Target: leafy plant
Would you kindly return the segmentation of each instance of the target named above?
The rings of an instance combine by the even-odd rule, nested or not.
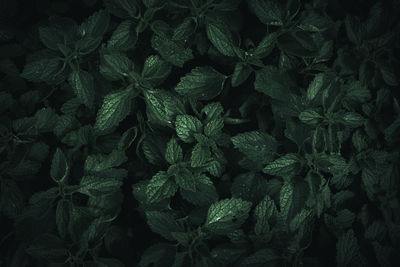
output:
[[[28,1],[5,0],[0,3],[0,200],[1,231],[0,240],[0,266],[182,266],[396,266],[400,247],[399,174],[400,107],[399,103],[400,49],[399,5],[397,1],[241,0],[140,0]]]

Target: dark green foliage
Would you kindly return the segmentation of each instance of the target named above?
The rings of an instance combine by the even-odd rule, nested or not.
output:
[[[399,1],[285,0],[65,0],[0,0],[0,266],[21,267],[41,266],[58,267],[121,267],[125,266],[162,267],[367,266],[398,267],[400,244],[399,172],[400,160],[400,46]]]

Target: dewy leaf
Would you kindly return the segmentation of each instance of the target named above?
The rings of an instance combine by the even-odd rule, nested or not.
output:
[[[214,19],[213,20],[209,19],[206,24],[206,32],[208,37],[212,44],[216,47],[219,52],[226,56],[236,56],[235,49],[235,45],[232,38],[231,34],[228,28],[222,21]]]
[[[164,126],[172,127],[176,116],[180,115],[185,113],[185,108],[183,103],[179,96],[169,91],[158,89],[153,89],[144,91],[144,95],[146,103],[146,111],[148,119],[150,122]]]
[[[318,73],[310,84],[307,90],[307,99],[308,101],[312,101],[316,96],[318,94],[322,87],[324,79],[324,75],[323,73]]]
[[[158,35],[159,34],[154,34],[151,43],[152,47],[168,62],[174,65],[182,68],[185,62],[189,60],[193,59],[193,54],[191,49],[184,46],[182,42],[178,41],[173,41],[166,37]]]
[[[297,167],[297,163],[299,163],[299,159],[297,155],[292,153],[289,153],[275,160],[267,165],[263,170],[263,172],[272,175],[278,175],[283,177],[286,176],[290,175],[296,168]]]
[[[260,164],[264,164],[272,160],[273,156],[276,151],[277,147],[277,143],[275,138],[266,133],[259,131],[253,131],[249,132],[241,133],[231,138],[234,146],[236,148],[251,160]]]
[[[286,10],[281,6],[279,1],[267,0],[250,0],[248,3],[250,8],[255,14],[262,23],[268,25],[275,25],[275,26],[279,25],[279,26],[283,25],[284,20],[286,12]]]
[[[97,134],[101,134],[105,133],[111,129],[119,124],[129,113],[131,105],[131,92],[132,88],[130,85],[128,88],[111,93],[105,96],[103,103],[97,114],[96,123],[95,121],[94,129]]]
[[[197,133],[201,133],[202,131],[202,123],[196,118],[190,115],[178,115],[176,118],[175,127],[178,137],[183,141],[187,143],[190,143],[194,141],[194,134]]]
[[[336,249],[336,256],[337,266],[344,266],[342,267],[350,266],[354,266],[354,264],[357,259],[356,257],[357,257],[359,253],[359,249],[358,245],[357,240],[354,234],[354,233],[353,229],[349,230],[345,233],[340,236],[338,242],[337,240]]]
[[[289,75],[276,67],[271,65],[269,65],[260,70],[256,71],[256,78],[254,82],[254,86],[255,90],[263,93],[269,96],[274,99],[283,101],[287,101],[290,93],[294,85]]]
[[[190,98],[196,100],[210,100],[220,94],[223,88],[227,76],[220,73],[211,67],[206,66],[204,67],[197,67],[191,70],[191,72],[182,77],[179,82],[175,88],[176,92],[182,95]]]
[[[150,203],[157,202],[158,202],[166,198],[173,196],[176,192],[178,188],[177,184],[172,180],[170,179],[168,174],[164,171],[160,171],[152,177],[148,185],[147,184],[146,192],[147,198]]]
[[[62,183],[67,177],[69,173],[69,167],[66,159],[61,149],[57,148],[57,149],[53,157],[51,166],[50,171],[51,178],[56,182],[58,183]]]
[[[130,20],[126,20],[119,24],[117,28],[116,28],[108,41],[107,46],[109,48],[121,51],[126,51],[130,49],[134,48],[137,40],[137,35],[135,31],[134,30],[134,25],[132,21]]]
[[[252,205],[252,202],[245,201],[239,198],[231,198],[222,200],[211,205],[208,211],[207,216],[205,223],[205,227],[209,230],[215,233],[220,234],[226,234],[232,231],[244,223],[247,218]]]
[[[92,75],[86,71],[82,70],[78,70],[72,72],[69,77],[69,82],[74,91],[81,103],[82,103],[88,107],[91,108],[93,107],[94,99],[94,80]]]
[[[183,160],[183,154],[182,149],[175,138],[171,138],[167,145],[165,156],[165,160],[166,159],[168,163],[173,164],[177,163]]]

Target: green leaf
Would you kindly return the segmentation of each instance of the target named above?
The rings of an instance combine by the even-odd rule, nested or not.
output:
[[[238,62],[235,67],[234,72],[232,75],[232,80],[231,82],[233,87],[236,87],[240,85],[247,80],[253,70],[250,65],[246,64],[248,63]]]
[[[152,177],[146,189],[147,198],[150,203],[158,202],[166,198],[173,196],[176,192],[178,188],[177,184],[172,180],[170,179],[168,174],[164,171],[160,171]]]
[[[250,8],[255,14],[262,23],[268,25],[280,26],[283,25],[286,12],[279,2],[271,0],[250,0],[248,3]]]
[[[324,117],[314,110],[310,109],[308,110],[302,111],[299,115],[299,120],[303,122],[310,125],[315,125]]]
[[[182,149],[175,138],[171,138],[167,145],[165,156],[165,160],[166,159],[168,163],[173,164],[177,163],[183,160],[183,154]]]
[[[191,17],[186,17],[181,24],[178,25],[174,30],[173,37],[172,35],[172,40],[185,40],[191,35],[194,33],[196,26],[194,19]]]
[[[256,71],[256,78],[254,82],[254,86],[255,90],[263,93],[269,96],[274,99],[284,101],[286,102],[291,91],[294,85],[289,75],[276,67],[271,65],[269,65],[260,70]]]
[[[196,118],[190,115],[177,115],[175,123],[175,127],[177,135],[182,141],[186,143],[190,143],[194,141],[194,134],[197,133],[201,133],[202,131],[202,123]]]
[[[167,172],[175,177],[176,184],[182,189],[190,191],[195,192],[196,188],[196,178],[194,174],[184,165],[186,164],[178,164],[174,165],[171,165]]]
[[[223,88],[227,76],[220,73],[211,67],[207,66],[203,67],[197,67],[191,70],[191,72],[182,77],[179,82],[175,88],[176,92],[191,99],[196,100],[210,100],[220,94]]]
[[[354,266],[356,260],[357,261],[357,257],[359,253],[359,249],[355,235],[353,230],[350,230],[340,236],[338,242],[337,240],[336,249],[336,258],[337,266],[344,266],[342,267],[350,266]]]
[[[266,57],[272,52],[276,45],[277,38],[277,34],[276,32],[272,32],[272,33],[267,34],[260,42],[256,48],[254,49],[253,54],[256,57],[262,58]]]
[[[209,19],[206,24],[206,32],[208,37],[211,42],[217,49],[221,53],[226,56],[232,56],[230,57],[236,56],[236,47],[234,43],[230,32],[227,26],[221,20],[213,19]]]
[[[92,75],[86,71],[82,70],[78,70],[72,72],[69,77],[69,82],[80,102],[85,105],[89,108],[92,108],[94,103],[94,79]]]
[[[126,51],[135,47],[137,40],[137,35],[134,30],[134,25],[132,21],[130,20],[126,20],[119,24],[112,34],[110,38],[107,43],[107,47],[116,50],[122,51]]]
[[[135,140],[137,136],[138,132],[138,128],[135,126],[134,126],[125,131],[122,136],[118,144],[118,150],[127,150],[132,144]]]
[[[174,240],[172,233],[177,232],[182,232],[183,230],[177,223],[174,217],[170,214],[165,212],[153,211],[148,211],[147,210],[146,215],[147,222],[153,232],[158,234],[168,240]]]
[[[342,115],[340,121],[346,126],[352,128],[356,128],[360,127],[364,124],[366,120],[359,114],[355,112],[348,112]]]
[[[24,67],[21,77],[33,82],[52,82],[56,73],[61,69],[61,62],[59,58],[44,58],[36,61],[28,62]]]
[[[145,61],[141,75],[143,79],[149,82],[153,87],[156,86],[160,85],[170,74],[172,69],[170,64],[163,60],[157,55],[150,55]]]
[[[252,205],[252,202],[245,201],[239,198],[232,198],[228,199],[225,199],[212,204],[209,209],[207,215],[205,223],[205,227],[209,230],[215,233],[220,234],[226,234],[234,230],[244,223],[247,218]]]
[[[56,182],[59,183],[63,183],[68,176],[69,172],[69,167],[66,159],[61,149],[57,148],[52,160],[50,171],[51,178]]]
[[[190,160],[191,167],[200,167],[205,165],[210,158],[211,156],[210,148],[207,146],[197,143],[194,147],[191,154],[191,162]]]
[[[245,258],[239,265],[241,267],[248,267],[275,266],[279,266],[279,264],[281,260],[281,258],[273,249],[269,248],[266,248],[259,250],[256,252]]]
[[[65,242],[56,236],[47,233],[41,235],[34,240],[29,246],[26,250],[28,254],[38,259],[42,260],[64,262],[68,257],[68,251]]]
[[[181,68],[183,67],[184,63],[194,58],[193,54],[191,49],[184,46],[184,42],[178,41],[174,41],[164,36],[158,35],[159,34],[154,34],[151,40],[151,44],[154,49],[161,55],[161,57],[172,64]]]
[[[275,138],[266,133],[259,131],[253,131],[249,132],[241,133],[231,138],[233,145],[248,158],[252,161],[258,164],[262,168],[264,164],[271,161],[273,158],[277,148],[277,143]]]
[[[224,119],[222,118],[218,118],[210,121],[204,126],[204,134],[209,137],[212,138],[217,138],[222,132],[222,130],[224,126]]]
[[[71,202],[66,199],[62,199],[58,201],[56,209],[56,223],[58,231],[58,232],[62,238],[65,238],[67,234],[71,207]]]
[[[204,121],[208,122],[212,120],[217,119],[221,117],[223,113],[223,108],[220,102],[213,102],[208,104],[202,109],[201,113],[206,115],[206,120]]]
[[[214,202],[218,200],[218,194],[216,189],[213,183],[210,178],[203,174],[196,176],[195,181],[195,187],[194,191],[190,190],[181,189],[180,192],[183,198],[189,202],[195,205],[200,206],[207,206]]]
[[[316,75],[313,80],[310,84],[307,90],[307,99],[308,101],[312,101],[317,95],[320,91],[323,85],[324,79],[324,74],[322,73],[320,73]]]
[[[87,35],[88,35],[95,38],[102,38],[103,34],[107,31],[110,20],[110,17],[107,11],[103,10],[101,10],[96,12],[85,20],[79,27],[78,30],[79,34],[83,37]]]
[[[58,45],[64,43],[64,37],[62,33],[58,30],[52,27],[40,27],[39,30],[39,35],[40,39],[44,45],[48,48],[52,50],[58,51],[59,50]]]
[[[35,121],[35,126],[37,131],[42,133],[47,132],[51,132],[53,129],[57,121],[58,117],[53,108],[42,108],[37,111],[34,117]]]
[[[133,67],[133,63],[126,55],[122,53],[118,53],[114,52],[115,53],[104,55],[104,59],[111,69],[117,73],[122,76],[128,76],[128,73],[132,71]]]
[[[293,175],[293,172],[298,168],[299,158],[297,154],[289,153],[275,160],[267,165],[263,170],[263,172],[272,175],[276,175],[284,177],[287,177]]]
[[[258,235],[267,234],[270,230],[269,220],[275,215],[276,215],[277,211],[274,201],[267,195],[266,195],[262,201],[255,207],[254,214],[256,222],[254,228],[255,233]]]
[[[348,14],[345,19],[344,22],[346,31],[348,38],[352,43],[357,44],[361,44],[362,38],[362,34],[363,34],[362,30],[362,26],[359,18]]]
[[[118,179],[108,178],[106,179],[94,176],[83,176],[80,182],[80,186],[78,190],[81,193],[92,197],[96,197],[105,195],[113,193],[118,190],[122,184],[122,181],[116,180]]]
[[[99,135],[109,132],[112,128],[116,126],[129,114],[131,107],[131,92],[132,88],[130,85],[128,88],[114,92],[110,93],[105,96],[101,107],[98,111],[94,128],[95,132]]]
[[[146,111],[148,119],[151,122],[159,125],[172,127],[175,117],[185,113],[185,108],[183,103],[181,99],[175,94],[169,91],[157,89],[153,89],[144,91],[144,95],[146,103]]]

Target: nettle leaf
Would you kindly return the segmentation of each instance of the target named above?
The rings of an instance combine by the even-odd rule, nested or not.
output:
[[[83,37],[87,35],[88,35],[95,38],[102,38],[103,34],[107,31],[110,19],[109,13],[108,12],[104,10],[99,10],[101,11],[96,12],[91,16],[84,21],[79,27],[78,30],[79,34]]]
[[[107,47],[113,49],[121,51],[126,51],[135,47],[137,40],[137,35],[135,31],[134,30],[134,25],[133,21],[129,20],[126,20],[119,24],[112,34],[110,38],[107,43]]]
[[[165,160],[166,159],[168,163],[173,164],[177,163],[183,160],[183,154],[182,149],[175,138],[171,138],[167,145],[165,156]]]
[[[298,164],[300,160],[297,154],[289,153],[275,160],[267,165],[263,170],[263,172],[272,175],[276,175],[280,176],[285,177],[291,176],[295,170],[296,169],[298,168]]]
[[[186,17],[181,24],[178,25],[174,30],[173,37],[172,35],[172,40],[186,40],[189,36],[193,34],[196,29],[196,25],[194,19],[191,17]]]
[[[59,183],[63,183],[68,176],[69,172],[69,166],[66,159],[64,154],[61,149],[57,148],[57,149],[53,157],[51,166],[50,171],[51,178],[56,182]]]
[[[223,75],[211,67],[207,66],[205,67],[197,67],[191,70],[191,72],[182,77],[179,82],[175,88],[176,92],[191,99],[198,100],[210,100],[214,98],[220,94],[223,88],[227,76]]]
[[[205,206],[209,205],[214,202],[218,200],[218,194],[216,189],[213,183],[210,178],[203,174],[202,174],[195,177],[195,191],[182,189],[181,188],[180,193],[183,198],[189,202],[195,205],[201,206]]]
[[[201,133],[202,131],[202,123],[196,118],[190,115],[177,115],[175,123],[175,127],[177,135],[182,141],[186,143],[190,143],[194,141],[194,134],[197,133]]]
[[[246,81],[252,72],[253,70],[251,66],[246,63],[240,62],[238,62],[235,67],[234,72],[232,75],[232,80],[231,82],[233,87],[236,87],[240,85]]]
[[[35,61],[29,62],[25,65],[22,74],[21,72],[21,77],[33,82],[52,82],[56,73],[61,69],[61,60],[58,58],[45,58]]]
[[[224,119],[222,118],[218,118],[210,121],[204,126],[204,134],[209,137],[211,138],[215,138],[219,136],[221,133],[224,126]]]
[[[154,49],[160,54],[163,59],[172,64],[181,68],[183,67],[184,63],[194,58],[191,48],[186,48],[183,41],[174,41],[164,36],[158,35],[159,34],[154,34],[151,40],[151,44]]]
[[[59,31],[59,30],[52,27],[40,27],[39,30],[39,37],[43,44],[48,48],[53,50],[58,51],[59,49],[58,45],[64,43],[64,38],[63,33]]]
[[[295,86],[290,76],[285,72],[272,65],[270,65],[256,71],[256,78],[254,82],[254,86],[255,90],[263,93],[269,96],[274,99],[284,101],[286,102],[291,92],[291,88]]]
[[[62,199],[58,201],[56,209],[56,221],[58,232],[62,238],[65,238],[68,232],[68,227],[71,210],[71,202],[66,199]]]
[[[185,166],[181,164],[176,164],[178,165],[173,165],[169,168],[168,173],[174,176],[176,184],[182,189],[189,191],[195,192],[196,188],[196,178],[194,174]]]
[[[153,232],[159,234],[163,237],[168,240],[174,240],[174,238],[172,234],[175,232],[183,232],[183,230],[177,223],[174,217],[170,214],[166,212],[152,211],[148,211],[147,210],[146,215],[147,222]]]
[[[359,260],[358,256],[359,252],[359,247],[353,230],[348,230],[348,231],[340,236],[338,242],[337,240],[336,249],[336,256],[337,266],[354,266],[355,262]]]
[[[141,75],[143,79],[147,81],[154,87],[154,86],[158,86],[160,84],[168,77],[171,72],[172,68],[170,64],[163,60],[157,55],[151,55],[145,61]]]
[[[119,124],[129,114],[131,107],[131,94],[132,86],[130,86],[125,89],[113,92],[105,96],[102,105],[97,114],[96,121],[94,127],[95,132],[99,135],[107,132]]]
[[[323,120],[323,116],[318,113],[317,111],[310,109],[302,111],[299,115],[299,119],[303,122],[310,125],[316,125],[322,118]]]
[[[185,108],[183,102],[179,97],[179,96],[171,92],[165,90],[155,89],[144,91],[144,95],[146,103],[146,111],[148,119],[151,122],[159,125],[172,127],[176,116],[180,116],[180,115],[185,113]]]
[[[132,71],[133,67],[133,63],[126,55],[122,53],[118,53],[114,52],[114,53],[104,55],[104,59],[105,61],[112,70],[122,76],[128,76],[128,73]]]
[[[191,158],[191,163],[190,161],[191,167],[199,167],[203,166],[207,163],[211,156],[211,152],[209,147],[205,145],[198,143],[194,146],[194,147],[192,151]]]
[[[223,108],[220,102],[214,102],[210,103],[205,106],[204,107],[201,112],[205,114],[206,116],[206,120],[204,121],[208,122],[212,120],[217,119],[221,117],[223,113]]]
[[[92,108],[94,103],[94,79],[92,75],[88,72],[83,70],[78,70],[72,72],[69,77],[69,82],[80,102],[85,105],[89,108]]]
[[[148,185],[147,184],[146,192],[147,198],[150,203],[158,202],[166,198],[173,196],[176,192],[178,188],[178,186],[169,176],[166,172],[162,171],[160,171],[152,177]]]
[[[204,225],[208,230],[217,234],[226,234],[234,230],[244,223],[248,216],[251,208],[252,204],[251,202],[245,201],[239,198],[232,198],[228,199],[225,199],[212,204],[209,209],[207,215],[206,220]]]
[[[254,228],[255,233],[258,235],[265,234],[269,232],[270,230],[269,220],[275,215],[276,215],[277,211],[276,206],[273,200],[267,195],[266,195],[262,201],[257,205],[254,211],[254,215],[256,222]]]
[[[252,161],[256,162],[260,167],[266,163],[272,160],[276,151],[277,147],[277,143],[275,138],[266,133],[259,131],[253,131],[249,132],[241,133],[231,138],[233,145],[248,158]]]
[[[83,176],[80,182],[80,186],[78,190],[81,193],[92,197],[96,197],[113,193],[118,190],[122,184],[122,181],[115,179],[111,178],[107,178],[107,179],[94,176]]]
[[[226,56],[232,56],[230,57],[236,56],[236,47],[232,38],[232,36],[228,28],[223,21],[215,19],[208,19],[206,26],[206,32],[208,37],[211,42],[217,49],[221,53]]]
[[[286,10],[281,6],[280,2],[271,0],[252,0],[248,2],[249,6],[249,7],[255,14],[262,23],[268,25],[280,26],[283,25],[286,14]]]
[[[314,99],[320,91],[322,88],[324,80],[324,74],[322,73],[320,73],[316,75],[313,80],[309,85],[308,89],[307,90],[307,100],[310,101],[314,100]]]
[[[260,42],[254,50],[253,53],[254,56],[261,58],[267,57],[273,50],[275,48],[277,39],[277,34],[276,32],[272,32],[272,33],[267,34]]]

